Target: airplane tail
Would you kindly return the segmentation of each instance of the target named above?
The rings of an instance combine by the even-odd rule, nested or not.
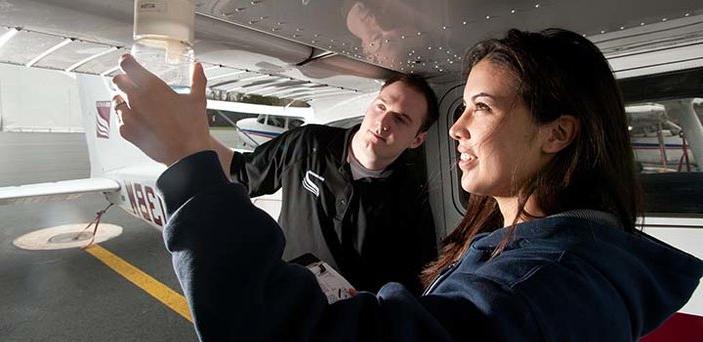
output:
[[[111,89],[111,83],[109,79],[101,76],[78,74],[77,78],[81,108],[81,113],[89,154],[91,170],[91,177],[98,177],[109,173],[115,170],[131,166],[147,164],[156,163],[133,145],[120,136],[118,119],[111,102],[112,97],[116,92]]]
[[[113,170],[136,164],[147,163],[151,160],[135,147],[123,139],[119,134],[116,115],[111,107],[111,93],[107,83],[99,76],[77,75],[82,119],[89,153],[91,178],[4,187],[0,187],[0,205],[11,204],[36,203],[45,201],[74,199],[89,193],[103,193],[109,196],[117,196],[109,200],[113,203],[119,203],[121,186],[116,180],[105,176]]]

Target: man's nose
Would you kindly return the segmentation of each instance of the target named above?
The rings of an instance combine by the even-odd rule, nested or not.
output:
[[[383,134],[387,134],[391,129],[392,123],[392,114],[388,112],[384,112],[378,121],[378,127],[379,133]]]

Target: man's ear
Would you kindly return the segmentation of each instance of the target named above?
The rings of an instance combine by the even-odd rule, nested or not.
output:
[[[546,153],[556,153],[570,145],[577,135],[580,129],[580,121],[573,116],[569,115],[563,115],[542,127],[542,131],[544,135],[544,138],[542,146],[542,151]]]
[[[410,144],[409,148],[412,149],[419,147],[425,140],[427,135],[427,131],[425,131],[420,133],[419,133]]]

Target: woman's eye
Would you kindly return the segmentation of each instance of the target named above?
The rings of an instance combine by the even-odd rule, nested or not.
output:
[[[490,112],[491,111],[490,107],[483,103],[479,103],[481,102],[475,104],[475,107],[477,111],[486,111]]]
[[[382,104],[378,104],[377,107],[379,110],[385,110],[385,106]]]

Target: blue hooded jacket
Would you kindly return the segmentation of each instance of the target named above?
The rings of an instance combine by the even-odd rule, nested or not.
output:
[[[492,251],[506,233],[505,229],[478,236],[459,263],[447,270],[422,297],[415,297],[401,285],[392,283],[385,286],[376,294],[362,292],[350,299],[328,304],[314,277],[306,268],[280,261],[285,241],[277,223],[267,214],[253,206],[242,186],[228,182],[213,151],[205,151],[186,157],[166,170],[156,183],[164,196],[171,217],[163,233],[167,248],[172,253],[174,267],[190,306],[199,338],[204,341],[458,341],[482,340],[515,341],[632,341],[654,329],[686,303],[703,275],[703,262],[644,234],[623,232],[612,215],[593,211],[575,211],[519,224],[509,245],[498,257],[490,258]]]

